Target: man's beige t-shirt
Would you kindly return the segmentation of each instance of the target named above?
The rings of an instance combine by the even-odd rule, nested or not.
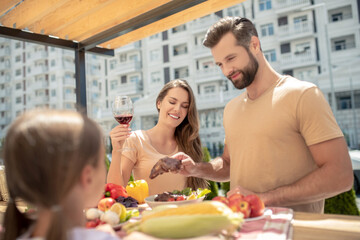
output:
[[[181,174],[165,173],[156,177],[157,178],[151,179],[149,178],[152,167],[156,164],[159,159],[164,157],[168,155],[165,155],[160,153],[152,146],[149,138],[145,131],[141,130],[136,131],[132,132],[131,136],[125,141],[124,148],[136,149],[134,150],[123,151],[123,155],[134,163],[133,174],[135,180],[143,179],[147,181],[149,188],[149,194],[152,195],[162,193],[165,191],[181,190],[185,188],[187,178]],[[168,156],[172,155],[178,152],[178,147],[176,150]]]
[[[229,151],[231,164],[230,173],[231,184],[230,189],[234,188],[238,185],[255,192],[265,192],[281,186],[291,184],[318,168],[310,152],[308,146],[328,140],[343,136],[341,131],[337,124],[330,107],[320,90],[312,83],[300,81],[292,77],[284,76],[258,98],[254,101],[248,98],[246,92],[232,100],[225,106],[224,115],[225,141]],[[324,200],[312,203],[290,207],[296,211],[317,212],[323,212]]]

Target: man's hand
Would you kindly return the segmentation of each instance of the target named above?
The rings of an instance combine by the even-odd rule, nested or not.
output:
[[[256,193],[251,191],[244,188],[240,186],[237,186],[237,187],[229,191],[228,190],[227,197],[229,197],[234,194],[238,193],[244,195],[244,196],[252,194],[258,194]]]
[[[186,154],[182,152],[179,152],[170,157],[173,158],[177,159],[182,162],[180,163],[182,164],[180,169],[179,173],[186,176],[195,176],[197,172],[197,165],[191,158],[191,157]]]

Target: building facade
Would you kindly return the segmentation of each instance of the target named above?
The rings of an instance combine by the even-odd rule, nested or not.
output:
[[[224,146],[224,131],[222,125],[222,116],[224,107],[229,100],[240,94],[244,90],[236,90],[215,64],[210,51],[202,45],[206,30],[223,16],[237,16],[246,17],[254,21],[258,31],[263,53],[274,69],[280,73],[291,75],[299,79],[312,82],[319,86],[332,107],[337,120],[351,148],[360,148],[360,44],[359,4],[357,0],[346,0],[342,1],[330,0],[248,0],[242,3],[154,35],[142,40],[117,49],[114,57],[103,57],[90,54],[86,55],[86,64],[88,115],[99,122],[106,136],[117,123],[112,116],[111,105],[116,95],[128,95],[134,100],[135,110],[132,129],[149,129],[157,123],[157,111],[155,107],[155,100],[162,86],[169,81],[178,78],[186,79],[190,84],[195,94],[200,120],[200,135],[203,145],[207,147],[213,156],[221,154]],[[43,106],[53,108],[75,109],[75,69],[73,52],[29,43],[0,38],[0,138],[5,135],[7,126],[19,114],[27,109]]]

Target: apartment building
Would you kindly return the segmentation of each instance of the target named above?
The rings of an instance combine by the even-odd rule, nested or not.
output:
[[[3,138],[6,132],[6,128],[16,117],[27,109],[46,107],[47,108],[76,110],[75,79],[75,66],[74,62],[75,56],[73,51],[40,45],[27,42],[10,40],[5,38],[0,38],[0,132],[0,138]],[[104,76],[103,72],[105,61],[94,55],[86,55],[87,91],[88,115],[96,119],[104,105],[104,103],[101,92]]]
[[[360,45],[359,5],[357,0],[248,0],[242,3],[173,28],[117,49],[114,57],[103,57],[87,53],[86,64],[88,115],[100,123],[106,135],[117,123],[112,116],[111,107],[115,95],[124,94],[131,96],[135,106],[135,112],[132,124],[132,129],[149,129],[157,123],[157,111],[155,107],[155,99],[164,83],[177,78],[187,79],[195,94],[201,124],[200,133],[203,145],[208,147],[213,156],[221,153],[223,148],[224,132],[222,125],[222,115],[224,107],[228,101],[243,92],[234,88],[232,84],[221,72],[214,62],[210,50],[201,45],[207,29],[220,18],[226,16],[240,16],[249,18],[256,24],[264,55],[276,71],[294,76],[299,79],[312,82],[319,86],[332,107],[338,122],[344,133],[350,148],[360,148]],[[45,105],[52,108],[75,109],[74,52],[0,38],[0,137],[4,135],[7,125],[20,113],[26,109]]]
[[[342,1],[278,0],[249,0],[242,3],[169,30],[142,40],[143,71],[144,97],[135,104],[135,117],[134,121],[138,129],[149,129],[157,122],[157,113],[155,107],[155,99],[162,85],[172,79],[183,78],[189,81],[195,93],[201,124],[200,134],[203,144],[209,148],[213,156],[222,152],[224,136],[222,125],[222,114],[224,107],[229,100],[240,94],[225,77],[215,64],[209,50],[201,45],[207,29],[221,17],[226,16],[241,16],[249,18],[256,24],[261,42],[264,55],[276,71],[293,76],[299,79],[312,82],[318,85],[332,106],[338,122],[344,133],[350,148],[359,148],[360,140],[360,81],[359,76],[360,52],[359,42],[360,37],[359,8],[355,0]]]

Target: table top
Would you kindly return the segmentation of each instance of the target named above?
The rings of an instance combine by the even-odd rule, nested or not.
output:
[[[360,240],[360,216],[339,215],[335,214],[318,214],[312,213],[294,212],[294,218],[292,222],[293,232],[293,240],[316,240],[320,239],[333,240],[340,240],[344,239],[349,240],[355,239]]]
[[[293,219],[291,222],[292,230],[292,235],[289,239],[298,240],[344,240],[342,239],[351,240],[360,240],[360,216],[339,215],[335,214],[320,214],[314,213],[294,212]],[[0,224],[2,223],[5,210],[6,203],[0,201]]]

